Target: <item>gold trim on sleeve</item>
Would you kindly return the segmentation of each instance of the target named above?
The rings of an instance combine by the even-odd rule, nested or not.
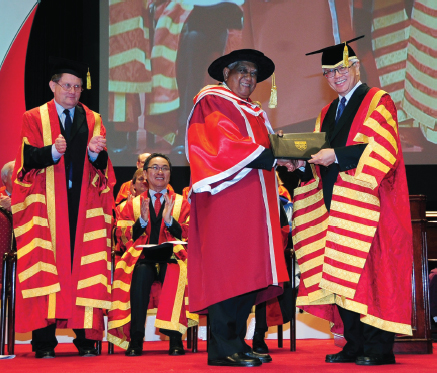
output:
[[[354,283],[358,283],[359,282],[360,274],[349,271],[343,269],[337,268],[329,264],[325,263],[324,262],[323,268],[323,272],[334,277],[350,282]]]
[[[11,206],[12,213],[15,214],[25,209],[30,205],[37,202],[41,203],[46,204],[45,196],[42,194],[32,194],[28,196],[27,196],[24,201]]]
[[[22,225],[17,227],[14,229],[15,237],[18,237],[28,232],[36,225],[42,226],[44,227],[48,227],[48,220],[45,218],[37,216],[33,216],[30,221]]]
[[[325,252],[325,257],[332,259],[345,264],[360,268],[364,268],[365,263],[366,259],[362,258],[352,255],[340,252],[341,251],[333,250],[332,248],[326,247]]]
[[[86,242],[102,238],[106,238],[107,236],[107,230],[105,229],[101,229],[99,230],[98,230],[90,232],[84,234],[83,242]]]
[[[81,265],[91,264],[92,263],[102,260],[107,261],[108,253],[105,251],[104,251],[97,253],[88,255],[81,258]]]
[[[44,287],[36,288],[32,289],[22,290],[22,294],[23,298],[30,298],[34,297],[47,295],[52,293],[59,292],[60,290],[60,285],[61,284],[57,283],[52,285]]]
[[[50,273],[56,275],[58,274],[56,266],[46,263],[39,261],[39,262],[35,264],[29,268],[23,271],[18,275],[20,283],[30,278],[36,274],[40,272],[45,272]]]
[[[39,247],[43,249],[52,250],[52,243],[49,241],[39,238],[34,238],[30,243],[24,246],[20,249],[17,252],[17,259],[21,258],[32,251],[36,248]]]

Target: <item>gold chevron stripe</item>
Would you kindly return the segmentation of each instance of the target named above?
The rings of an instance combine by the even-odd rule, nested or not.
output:
[[[32,289],[22,290],[22,294],[23,298],[31,298],[39,296],[42,296],[58,292],[60,291],[60,285],[61,284],[58,283],[44,287],[36,288]]]
[[[341,252],[328,247],[326,247],[325,252],[325,257],[332,259],[345,264],[360,268],[364,268],[365,263],[366,259],[362,258],[352,255],[344,253]]]
[[[371,243],[363,241],[332,232],[328,232],[327,234],[326,241],[330,241],[337,244],[357,250],[368,253],[370,249]]]
[[[46,204],[45,196],[42,194],[32,194],[28,196],[27,196],[24,201],[11,206],[12,213],[15,214],[20,211],[24,210],[30,205],[33,203],[37,203],[37,202],[41,203]]]
[[[334,200],[333,200],[331,204],[331,211],[336,211],[347,214],[355,216],[361,218],[363,218],[377,222],[379,221],[380,212],[371,210],[357,206],[352,206],[348,204]]]
[[[30,221],[14,229],[15,236],[18,237],[28,232],[36,225],[42,226],[44,227],[48,227],[48,220],[45,218],[37,216],[33,216]]]
[[[50,241],[44,240],[40,238],[35,238],[28,244],[22,247],[22,248],[17,251],[17,258],[19,259],[23,257],[25,255],[29,253],[38,247],[42,248],[43,249],[52,250],[52,244]]]
[[[323,265],[324,260],[324,256],[322,253],[322,255],[307,261],[299,265],[302,274],[303,273],[304,273],[319,266]]]
[[[84,234],[84,237],[83,242],[86,242],[102,238],[106,238],[107,234],[107,230],[105,229],[100,229],[102,230],[98,230],[90,232]]]
[[[112,288],[115,289],[120,289],[126,292],[129,292],[130,290],[130,284],[128,284],[120,280],[115,280],[113,283]]]
[[[51,264],[45,263],[40,261],[35,264],[29,268],[23,271],[18,275],[20,283],[28,279],[36,274],[40,272],[45,272],[50,273],[56,275],[58,274],[56,266]]]
[[[343,269],[337,268],[333,266],[326,263],[324,263],[323,268],[323,272],[337,278],[350,282],[354,283],[358,283],[360,276],[360,274],[348,271]]]
[[[108,284],[108,279],[105,275],[101,274],[99,274],[83,280],[78,281],[77,288],[78,290],[81,289],[87,288],[98,284],[103,284],[106,288]]]

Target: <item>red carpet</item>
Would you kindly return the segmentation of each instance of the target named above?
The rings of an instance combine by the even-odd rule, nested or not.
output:
[[[51,373],[88,372],[162,372],[166,371],[177,372],[200,372],[204,371],[231,372],[246,370],[288,372],[351,372],[409,372],[437,372],[437,353],[432,355],[396,355],[397,364],[393,365],[373,367],[361,367],[352,363],[344,364],[328,364],[324,362],[325,354],[339,352],[339,348],[334,346],[333,340],[297,340],[297,352],[289,352],[289,340],[284,340],[284,348],[277,348],[277,340],[267,340],[274,361],[255,368],[243,368],[211,367],[207,365],[206,342],[199,341],[199,353],[187,352],[186,356],[172,357],[167,355],[168,342],[144,342],[145,353],[142,357],[132,358],[125,357],[121,349],[116,348],[114,355],[107,355],[107,344],[103,343],[103,352],[101,356],[85,358],[79,357],[73,344],[59,344],[56,349],[56,358],[38,360],[34,358],[30,345],[16,345],[16,358],[9,360],[0,360],[0,372],[38,372]],[[432,346],[437,349],[437,343]]]

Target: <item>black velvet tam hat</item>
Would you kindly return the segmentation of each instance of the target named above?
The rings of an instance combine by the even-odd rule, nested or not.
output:
[[[224,81],[223,73],[223,69],[233,63],[239,61],[247,61],[256,64],[258,70],[257,83],[261,82],[270,77],[275,70],[275,66],[272,60],[259,51],[251,49],[243,49],[239,50],[235,50],[226,55],[220,57],[211,63],[208,69],[208,72],[211,77],[216,80],[222,82]]]
[[[61,57],[49,56],[49,63],[51,67],[50,71],[51,75],[66,73],[71,74],[82,79],[86,78],[88,66],[84,64],[76,61],[71,60]]]
[[[354,58],[357,58],[356,54],[353,49],[348,44],[364,37],[364,35],[360,36],[337,45],[331,46],[312,52],[305,54],[310,55],[322,53],[322,68],[326,68],[331,69],[335,68],[340,65],[348,66],[348,61]]]

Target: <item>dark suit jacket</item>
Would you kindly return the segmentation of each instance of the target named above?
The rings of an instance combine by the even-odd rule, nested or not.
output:
[[[335,99],[330,105],[322,124],[321,131],[327,133],[331,146],[334,150],[339,163],[334,163],[327,167],[320,166],[323,188],[324,201],[329,212],[332,196],[333,188],[338,176],[339,172],[356,168],[360,158],[367,144],[363,144],[346,146],[347,141],[353,120],[364,98],[370,89],[366,84],[362,84],[354,92],[346,106],[337,124],[335,124],[335,117],[339,99]],[[312,173],[308,163],[302,180],[307,181],[312,178]]]

